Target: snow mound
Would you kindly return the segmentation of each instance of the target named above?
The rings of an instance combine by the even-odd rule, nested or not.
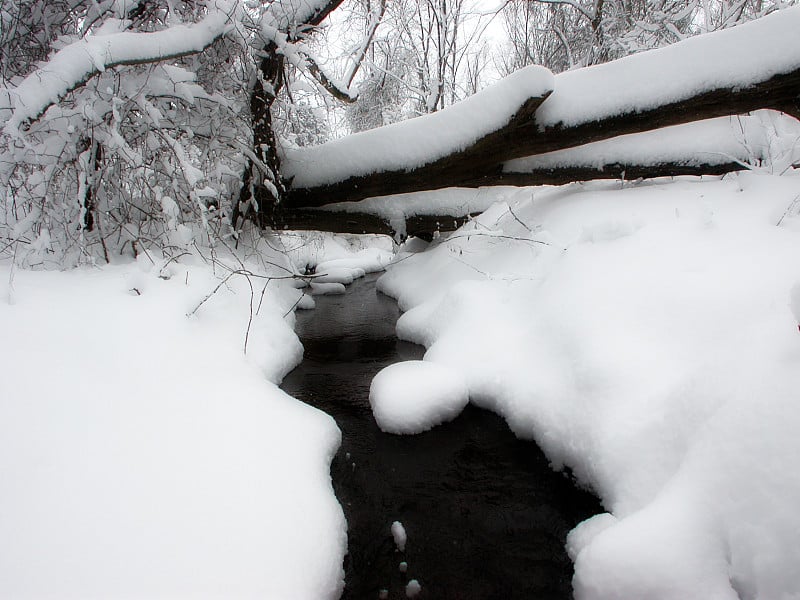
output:
[[[314,278],[314,283],[340,283],[344,285],[349,285],[356,279],[364,276],[365,272],[362,268],[338,267],[320,265],[316,268],[319,275]]]
[[[317,283],[315,282],[310,284],[309,291],[311,295],[341,295],[346,293],[346,289],[344,284],[339,282],[323,282]]]
[[[317,273],[325,272],[329,269],[334,268],[347,268],[362,271],[362,275],[368,273],[372,273],[382,271],[391,261],[393,257],[392,253],[383,249],[374,247],[372,248],[366,248],[348,257],[344,257],[327,259],[317,265]]]
[[[400,434],[414,434],[428,430],[437,425],[455,418],[469,402],[469,394],[463,379],[458,372],[441,365],[425,361],[407,361],[386,367],[374,377],[370,390],[370,403],[376,420],[380,428],[386,432]]]
[[[407,583],[405,591],[407,598],[414,598],[418,596],[421,592],[422,588],[421,584],[416,579],[412,579]]]

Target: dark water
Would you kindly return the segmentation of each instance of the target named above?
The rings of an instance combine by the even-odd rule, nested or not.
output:
[[[576,489],[565,476],[553,472],[536,444],[517,440],[500,417],[470,405],[457,420],[416,436],[400,436],[382,433],[374,422],[367,398],[372,377],[385,365],[422,356],[423,348],[396,340],[393,327],[399,312],[394,301],[374,291],[374,277],[354,283],[345,296],[317,297],[317,310],[298,314],[298,331],[305,348],[305,361],[283,381],[285,391],[334,416],[343,434],[343,445],[331,465],[333,485],[348,522],[349,552],[345,559],[346,587],[343,598],[355,600],[378,599],[383,589],[391,599],[406,598],[405,585],[412,578],[423,586],[419,599],[452,600],[571,599],[572,565],[563,549],[566,535],[578,522],[603,510],[593,496]],[[390,532],[391,522],[401,520],[409,537],[404,553],[397,551]],[[398,569],[402,560],[408,563],[406,574]]]

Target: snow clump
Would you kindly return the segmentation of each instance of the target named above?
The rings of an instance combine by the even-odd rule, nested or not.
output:
[[[454,419],[469,402],[469,394],[464,380],[458,372],[440,364],[423,361],[407,361],[386,367],[374,377],[370,390],[370,404],[379,427],[385,432],[400,434],[414,434],[429,430],[437,425]]]
[[[406,586],[406,598],[415,598],[421,591],[422,587],[416,579],[411,579]]]
[[[404,552],[407,541],[407,534],[404,527],[400,521],[394,521],[391,526],[391,531],[393,538],[398,550],[401,552]]]

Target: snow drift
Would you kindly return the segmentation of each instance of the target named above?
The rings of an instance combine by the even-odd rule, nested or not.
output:
[[[496,206],[437,246],[394,265],[379,282],[380,289],[398,298],[405,313],[397,324],[400,337],[427,345],[425,359],[461,371],[472,402],[501,413],[518,436],[535,439],[556,467],[566,466],[597,492],[608,512],[577,527],[568,544],[576,566],[574,587],[577,599],[647,598],[651,599],[788,598],[800,591],[798,532],[800,528],[800,478],[793,462],[800,451],[798,393],[800,386],[800,337],[796,315],[800,246],[800,177],[747,173],[718,179],[645,182],[637,186],[610,182],[498,193]]]

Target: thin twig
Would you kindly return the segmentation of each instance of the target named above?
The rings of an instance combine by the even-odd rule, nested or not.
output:
[[[251,279],[248,276],[247,279],[250,289],[249,314],[248,322],[246,330],[244,342],[243,353],[246,355],[249,338],[249,336],[253,320],[254,312],[253,303],[254,305],[254,290]]]
[[[792,213],[794,208],[800,201],[800,195],[797,195],[792,201],[787,208],[775,226],[780,226],[788,214]]]
[[[294,311],[301,301],[303,297],[303,295],[301,295],[298,299],[292,306],[283,316],[283,318],[285,318]]]
[[[222,286],[226,284],[228,280],[234,276],[237,272],[231,272],[208,294],[206,295],[194,309],[187,314],[187,316],[193,316],[205,302],[209,300]]]
[[[533,233],[533,230],[524,223],[516,214],[511,206],[508,206],[508,210],[509,212],[516,221],[525,229],[530,233]]]
[[[458,239],[467,238],[475,236],[480,237],[485,237],[509,240],[524,242],[543,245],[552,246],[552,244],[544,241],[507,235],[472,231],[474,232],[466,232],[460,235],[448,237],[446,242],[452,241]]]

